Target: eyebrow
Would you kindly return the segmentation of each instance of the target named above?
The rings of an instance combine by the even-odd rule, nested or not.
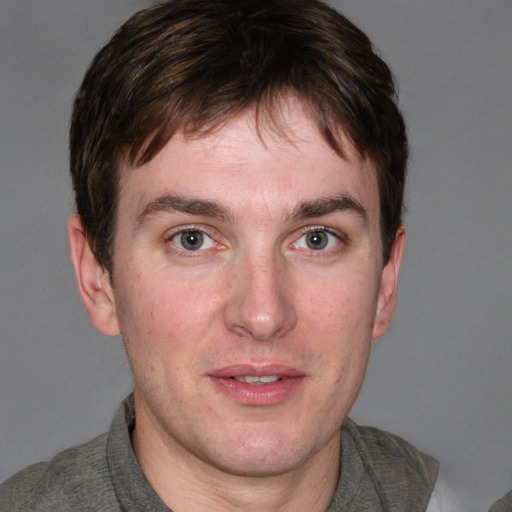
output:
[[[232,216],[226,208],[216,203],[195,198],[190,198],[182,196],[170,195],[163,195],[148,203],[143,210],[137,217],[136,229],[140,228],[150,217],[160,212],[180,212],[193,215],[197,215],[215,218],[220,220],[227,221],[231,220]]]
[[[181,212],[186,214],[210,217],[224,221],[232,221],[233,217],[227,209],[217,203],[200,199],[174,195],[163,195],[153,200],[146,205],[141,213],[137,216],[136,229],[142,227],[152,215],[162,212]],[[367,212],[360,202],[348,195],[344,194],[336,197],[325,197],[299,203],[295,209],[286,218],[294,221],[319,217],[339,212],[351,212],[361,217],[366,224],[368,216]]]
[[[339,212],[346,212],[353,213],[361,217],[366,225],[368,218],[368,213],[361,203],[351,196],[342,193],[342,195],[333,197],[324,197],[309,201],[302,202],[292,211],[291,219],[295,220],[315,218]]]

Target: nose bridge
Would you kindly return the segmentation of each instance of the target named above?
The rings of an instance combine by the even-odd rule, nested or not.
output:
[[[296,313],[293,302],[293,292],[285,262],[281,261],[278,254],[269,251],[265,253],[241,254],[237,265],[238,269],[232,287],[232,292],[226,305],[225,318],[227,328],[241,335],[263,341],[278,337],[294,327],[296,323]]]

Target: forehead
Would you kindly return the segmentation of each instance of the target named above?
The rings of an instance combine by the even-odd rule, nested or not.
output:
[[[120,178],[120,204],[128,203],[138,211],[161,194],[175,194],[216,201],[234,208],[256,207],[278,210],[292,209],[300,202],[341,194],[348,194],[364,205],[370,214],[378,214],[378,194],[375,166],[361,156],[341,129],[339,136],[343,150],[343,157],[336,153],[321,134],[316,121],[302,102],[292,97],[280,103],[278,112],[267,113],[251,109],[244,111],[207,135],[186,135],[182,132],[175,134],[154,158],[137,169],[125,165]]]

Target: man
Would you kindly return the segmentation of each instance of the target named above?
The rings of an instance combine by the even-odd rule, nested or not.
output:
[[[106,335],[122,334],[135,382],[134,393],[121,405],[109,433],[18,473],[3,485],[0,502],[2,510],[143,510],[386,511],[437,510],[442,492],[436,484],[438,463],[399,438],[372,428],[361,428],[346,418],[363,382],[372,339],[383,336],[394,312],[405,233],[400,220],[408,146],[389,68],[374,53],[367,37],[339,14],[316,0],[173,0],[138,13],[121,28],[95,58],[77,95],[71,127],[71,169],[78,211],[69,221],[71,255],[81,296],[94,325]]]

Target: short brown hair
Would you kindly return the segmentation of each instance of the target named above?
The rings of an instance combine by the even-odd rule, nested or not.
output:
[[[179,129],[188,135],[203,135],[220,126],[238,113],[251,107],[268,110],[287,93],[294,94],[309,107],[320,131],[333,149],[343,156],[339,128],[347,134],[360,153],[376,164],[380,198],[381,231],[384,261],[388,260],[395,235],[401,221],[407,152],[407,140],[403,119],[397,107],[394,83],[389,68],[375,53],[367,36],[339,13],[318,0],[171,0],[137,13],[125,23],[93,60],[75,100],[70,135],[70,166],[78,211],[92,249],[98,261],[111,272],[119,168],[124,161],[136,168],[150,160]]]

